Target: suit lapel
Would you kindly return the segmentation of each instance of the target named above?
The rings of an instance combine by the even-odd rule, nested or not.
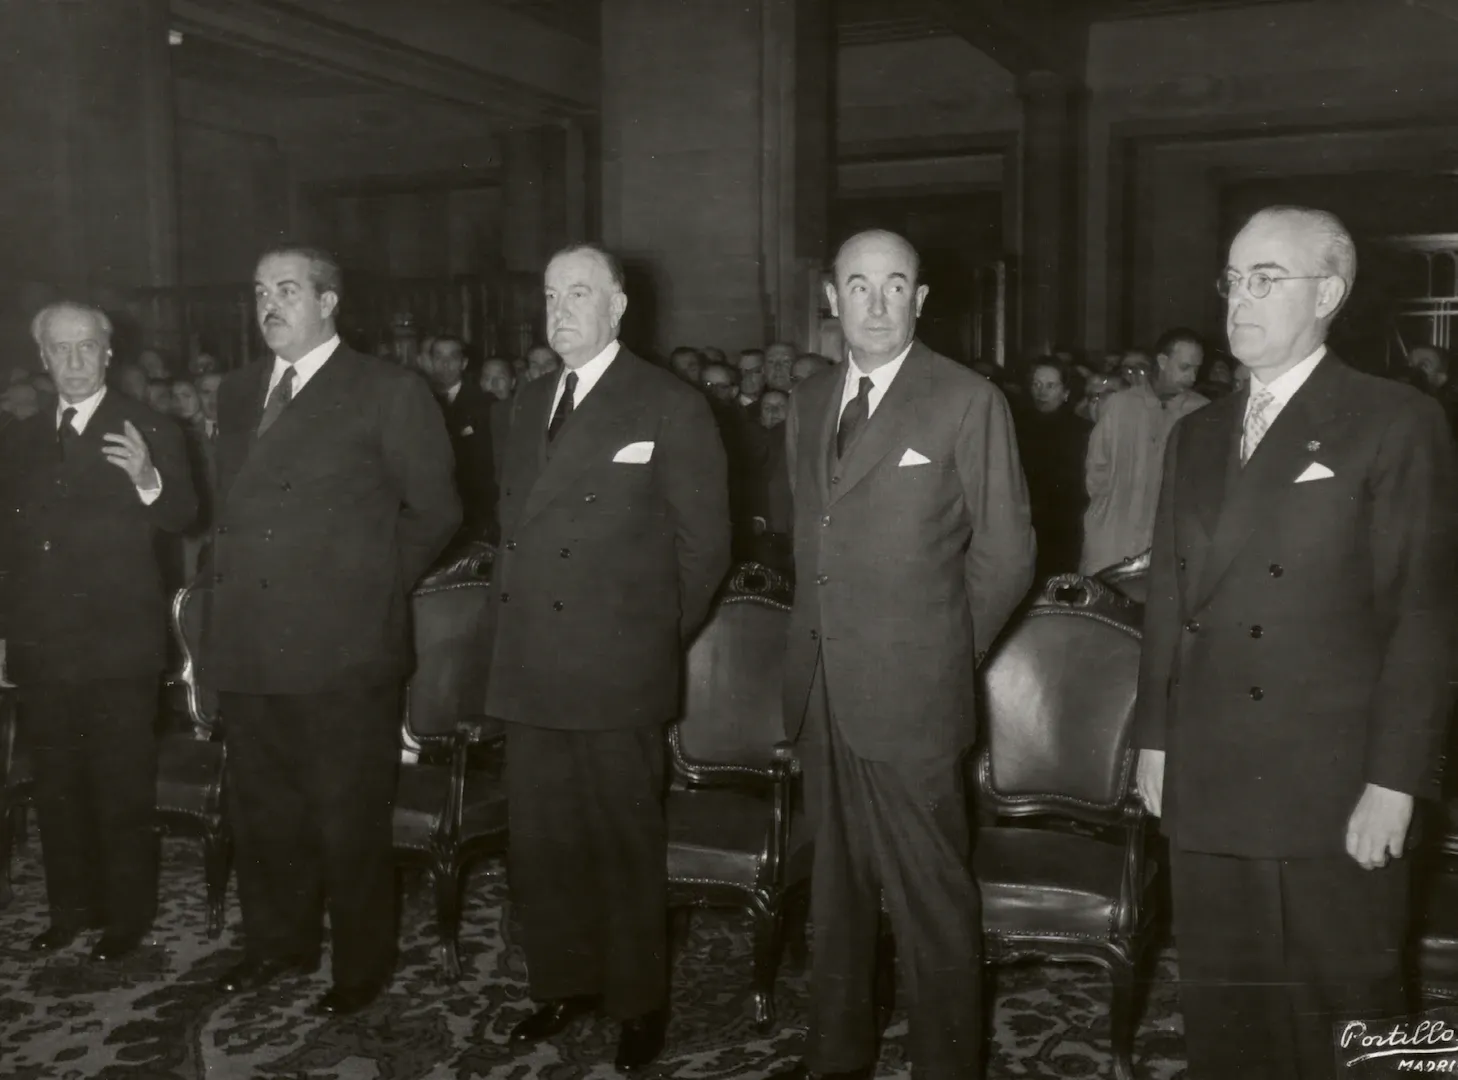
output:
[[[1241,468],[1227,470],[1227,459],[1219,462],[1219,471],[1212,474],[1228,481],[1201,575],[1199,590],[1194,599],[1196,608],[1206,602],[1259,526],[1270,521],[1273,509],[1311,460],[1308,444],[1319,439],[1323,426],[1336,413],[1333,392],[1340,383],[1340,366],[1333,356],[1323,360],[1269,428],[1249,461]],[[1235,439],[1239,438],[1246,398],[1241,396]]]
[[[836,368],[836,377],[822,380],[814,384],[816,394],[820,395],[819,400],[812,396],[808,397],[804,414],[806,418],[808,440],[802,440],[801,445],[808,446],[813,457],[814,473],[822,506],[829,503],[831,470],[834,460],[834,441],[844,384],[844,368]],[[804,393],[806,388],[800,388],[796,393]]]
[[[297,442],[315,430],[342,406],[344,395],[352,384],[356,374],[348,351],[342,344],[287,405],[263,435],[257,435],[257,425],[262,413],[272,366],[265,365],[262,377],[245,413],[247,447],[246,456],[239,471],[240,476],[255,468],[261,468],[280,456],[287,460],[297,458]]]
[[[635,381],[632,366],[637,360],[623,348],[597,383],[560,430],[525,500],[521,517],[522,524],[537,515],[559,495],[577,475],[613,451],[614,434],[634,418],[643,405],[633,392]],[[553,381],[546,396],[546,407],[519,418],[529,425],[521,437],[540,445],[543,440],[556,385]]]
[[[906,432],[917,430],[918,403],[926,393],[931,370],[923,345],[915,342],[895,378],[863,429],[859,437],[840,461],[838,483],[834,483],[826,505],[834,503],[859,484],[879,462],[906,442]],[[832,445],[834,438],[834,425],[829,425]]]

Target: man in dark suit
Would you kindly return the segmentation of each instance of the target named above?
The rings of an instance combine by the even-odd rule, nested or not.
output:
[[[111,354],[111,324],[101,310],[62,302],[41,310],[31,327],[43,362],[58,390],[58,405],[16,423],[0,441],[0,635],[8,640],[8,675],[20,687],[21,715],[35,760],[35,791],[50,909],[50,926],[30,944],[43,953],[63,948],[85,927],[105,928],[91,955],[103,961],[129,953],[143,940],[155,916],[157,863],[154,824],[157,760],[155,733],[160,675],[166,658],[167,600],[153,543],[158,532],[181,533],[192,521],[197,505],[180,429],[174,422],[120,393],[108,392],[104,378]]]
[[[434,339],[423,366],[444,412],[455,457],[456,479],[463,510],[462,534],[464,538],[495,542],[497,538],[496,518],[498,494],[491,427],[493,398],[482,390],[477,380],[464,378],[467,363],[464,342],[455,336],[439,336]]]
[[[664,723],[678,713],[683,649],[707,613],[730,560],[725,454],[703,394],[622,348],[616,338],[627,300],[617,259],[593,245],[565,248],[545,271],[546,326],[564,371],[524,386],[516,399],[505,460],[501,512],[503,541],[493,575],[496,623],[490,648],[486,714],[506,720],[512,889],[523,924],[531,995],[541,1006],[511,1033],[515,1043],[548,1038],[597,1003],[623,1025],[615,1064],[622,1072],[642,1068],[662,1051],[667,990]]]
[[[915,341],[915,322],[925,298],[915,250],[899,235],[876,231],[857,235],[842,245],[827,293],[851,348],[848,364],[819,371],[796,387],[787,424],[788,464],[795,504],[794,540],[797,592],[786,657],[785,702],[787,729],[801,744],[806,806],[816,828],[811,903],[815,948],[807,1061],[784,1075],[869,1077],[875,1062],[873,976],[882,897],[891,920],[909,1000],[911,1061],[918,1078],[979,1077],[982,1059],[980,901],[970,867],[970,829],[961,758],[975,737],[975,662],[989,647],[1032,581],[1034,550],[1028,499],[1007,402],[986,380]]]
[[[228,746],[229,811],[236,847],[247,956],[219,984],[227,992],[253,987],[318,963],[322,899],[329,905],[334,986],[317,1005],[325,1013],[350,1013],[369,1003],[387,983],[394,963],[395,924],[391,818],[397,766],[400,685],[408,664],[408,592],[455,531],[460,519],[449,437],[427,384],[411,372],[342,346],[333,325],[341,287],[338,265],[323,251],[288,246],[265,254],[257,266],[255,292],[259,324],[275,357],[226,376],[219,391],[216,523],[208,567],[199,576],[211,591],[202,645],[203,678],[216,689]]]
[[[1179,422],[1169,448],[1153,540],[1136,729],[1139,793],[1170,839],[1174,929],[1191,1080],[1309,1079],[1335,1076],[1333,1024],[1403,1012],[1403,957],[1408,921],[1408,868],[1402,859],[1415,797],[1432,794],[1448,715],[1454,644],[1455,467],[1442,410],[1408,387],[1357,373],[1325,348],[1326,333],[1356,277],[1355,248],[1341,223],[1325,212],[1275,207],[1254,215],[1234,240],[1220,284],[1232,352],[1252,373],[1249,390],[1221,399]]]

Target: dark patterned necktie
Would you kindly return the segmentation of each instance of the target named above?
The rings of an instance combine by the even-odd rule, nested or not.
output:
[[[63,410],[57,432],[58,441],[63,450],[69,446],[80,434],[74,426],[74,421],[77,411],[74,407],[68,407]]]
[[[292,399],[296,370],[292,363],[285,366],[283,375],[270,394],[258,426],[257,434],[262,435],[269,429]]]
[[[578,380],[577,372],[570,372],[566,375],[564,392],[550,421],[547,431],[547,437],[549,442],[554,440],[560,429],[574,410],[574,395]]]
[[[874,384],[870,377],[862,376],[859,381],[858,394],[845,408],[841,414],[836,443],[838,458],[842,457],[853,444],[870,417],[870,395]]]

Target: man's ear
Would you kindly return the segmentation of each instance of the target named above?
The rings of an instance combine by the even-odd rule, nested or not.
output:
[[[616,291],[610,301],[610,312],[613,320],[616,324],[620,324],[628,305],[628,298],[625,292],[621,291]]]
[[[830,306],[831,313],[833,317],[839,318],[838,303],[838,294],[835,285],[829,282],[824,285],[826,295]]]
[[[917,287],[915,295],[915,314],[919,318],[925,301],[929,293],[929,285],[923,284]]]
[[[331,290],[326,290],[320,297],[320,302],[321,314],[323,318],[328,319],[332,317],[338,306],[339,302],[339,298],[338,294]]]
[[[1317,305],[1316,314],[1318,318],[1323,318],[1334,314],[1345,300],[1348,291],[1346,283],[1339,277],[1329,276],[1322,279],[1317,285]]]

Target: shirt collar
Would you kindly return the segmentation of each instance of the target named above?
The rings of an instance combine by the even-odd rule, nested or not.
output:
[[[59,429],[65,409],[74,409],[75,413],[72,419],[72,427],[78,432],[83,432],[107,393],[107,388],[104,383],[95,393],[77,403],[68,403],[62,399],[58,399],[56,415],[56,427]]]
[[[858,387],[860,378],[868,377],[872,380],[874,389],[884,391],[893,381],[909,353],[914,343],[914,338],[893,360],[871,372],[866,372],[860,368],[853,353],[849,354],[847,366],[847,386]]]
[[[445,397],[448,402],[453,404],[460,392],[463,385],[463,381],[458,381],[445,392]]]
[[[1326,354],[1328,347],[1323,343],[1305,359],[1269,383],[1260,380],[1257,373],[1252,372],[1252,384],[1257,383],[1271,394],[1275,400],[1284,408],[1304,384]]]
[[[580,399],[604,374],[617,355],[620,349],[620,342],[615,339],[591,360],[575,369],[570,368],[564,364],[559,379],[559,390],[565,386],[566,375],[575,371],[577,375],[577,388],[575,394],[576,399]]]
[[[328,340],[311,350],[292,364],[295,372],[296,386],[308,381],[324,365],[340,344],[340,337],[336,333]],[[274,379],[281,378],[284,369],[290,364],[282,358],[275,356]]]

